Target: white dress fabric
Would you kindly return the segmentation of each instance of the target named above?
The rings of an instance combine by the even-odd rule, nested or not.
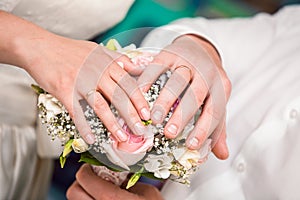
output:
[[[0,200],[24,199],[45,199],[51,177],[52,165],[51,158],[59,156],[60,146],[59,141],[51,142],[44,128],[39,126],[36,104],[36,96],[29,86],[34,82],[25,71],[19,68],[7,65],[0,64],[0,172]],[[42,0],[2,0],[0,3],[0,10],[4,10],[31,21],[57,34],[78,39],[88,39],[111,27],[124,18],[133,0],[118,0],[114,1],[104,0],[91,0],[87,1],[73,0],[50,1]]]
[[[149,35],[144,42],[144,46],[154,46],[161,47],[172,42],[178,36],[187,33],[196,34],[206,38],[214,44],[221,56],[224,68],[232,82],[233,90],[227,108],[227,138],[230,154],[229,158],[224,161],[218,160],[212,155],[192,179],[191,187],[171,182],[167,182],[162,191],[165,199],[175,200],[179,199],[194,200],[202,199],[209,200],[242,200],[246,199],[265,200],[281,199],[288,200],[300,199],[300,172],[300,45],[300,6],[294,5],[282,9],[274,15],[264,14],[259,14],[253,18],[247,18],[208,20],[202,18],[182,19],[162,28],[156,30]]]

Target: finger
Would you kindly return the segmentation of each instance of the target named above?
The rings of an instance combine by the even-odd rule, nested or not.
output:
[[[191,78],[190,70],[188,68],[184,67],[177,67],[172,74],[166,84],[163,88],[152,109],[151,116],[151,120],[152,119],[154,124],[162,123],[169,111],[181,94],[190,82]]]
[[[165,127],[164,132],[167,138],[174,138],[180,133],[181,133],[184,128],[196,113],[200,106],[197,105],[195,99],[184,96],[181,100],[179,104],[176,108],[174,113],[173,114]],[[185,93],[189,93],[192,91],[188,91]]]
[[[96,199],[110,199],[121,200],[125,199],[140,200],[138,196],[120,188],[114,184],[110,182],[104,180],[99,177],[93,172],[89,164],[84,164],[79,170],[76,175],[76,178],[81,187],[85,190],[88,194]]]
[[[118,63],[121,68],[122,68],[127,72],[134,76],[139,75],[141,74],[144,69],[144,67],[142,66],[135,65],[130,59],[129,57],[119,53],[120,52],[114,51],[112,51],[108,49],[103,50],[117,63]]]
[[[135,134],[140,135],[151,132],[150,127],[144,125],[141,120],[139,116],[127,95],[126,94],[113,80],[106,80],[101,86],[101,88],[102,92],[109,101],[115,106],[117,110],[119,115],[124,119],[129,127]],[[99,112],[101,112],[100,109]]]
[[[213,146],[212,151],[216,157],[222,160],[228,159],[229,153],[228,147],[226,141],[226,125],[224,120],[224,123],[219,125],[216,129],[212,135],[212,138],[214,142],[215,140],[215,145]]]
[[[72,185],[71,185],[67,191],[66,195],[67,199],[72,200],[93,200],[93,198],[87,193],[85,191],[79,184],[77,181],[74,181]]]
[[[152,84],[156,81],[161,74],[165,73],[168,69],[168,67],[161,64],[157,64],[153,63],[149,65],[148,65],[144,71],[140,76],[137,81],[138,85],[142,92],[147,92],[150,88]]]
[[[104,124],[108,131],[112,133],[112,135],[120,141],[127,141],[127,134],[125,134],[123,130],[120,126],[112,112],[107,102],[102,96],[99,92],[95,91],[94,93],[86,97],[88,104],[92,107],[96,114],[101,120]]]
[[[153,83],[157,80],[159,76],[167,71],[173,64],[176,59],[176,55],[175,57],[171,52],[166,51],[168,50],[164,50],[157,54],[158,55],[154,56],[154,60],[145,68],[143,73],[140,76],[137,82],[142,91],[143,92],[147,92],[150,88]]]
[[[148,200],[163,200],[163,199],[159,190],[155,187],[151,185],[138,182],[133,187],[129,188],[129,191],[135,194],[137,194],[142,197],[144,197]]]
[[[191,85],[186,90],[183,97],[180,101],[179,104],[173,113],[173,114],[166,125],[164,134],[169,138],[175,138],[183,129],[186,125],[192,118],[199,109],[207,95],[208,91],[208,89],[205,83],[199,77],[195,77]]]
[[[74,111],[71,115],[71,117],[77,129],[84,140],[89,144],[93,144],[95,141],[94,133],[93,135],[90,127],[85,117],[81,106],[77,100],[76,101],[76,97],[73,104],[73,111]]]
[[[148,104],[145,99],[140,89],[139,89],[135,79],[132,77],[126,72],[119,67],[115,65],[114,65],[110,67],[109,71],[110,75],[115,82],[123,89],[130,99],[134,106],[138,112],[141,118],[145,120],[149,120],[150,118],[150,113]]]
[[[134,76],[138,76],[142,73],[145,68],[145,66],[136,65],[136,64],[131,61],[128,57],[123,55],[124,56],[119,57],[116,61],[123,69],[131,75]]]
[[[194,130],[193,130],[188,138],[187,142],[187,146],[191,149],[199,149],[204,141],[206,140],[215,129],[218,125],[222,119],[225,113],[227,98],[226,92],[223,85],[222,81],[220,78],[216,78],[211,88],[210,87],[210,92],[205,101],[202,112],[195,126]]]
[[[186,144],[189,149],[200,149],[205,140],[210,136],[217,126],[219,124],[220,120],[216,118],[212,115],[210,110],[213,110],[214,105],[213,104],[212,98],[209,97],[206,101],[201,114],[195,125],[194,129],[192,131],[189,135],[187,139]]]

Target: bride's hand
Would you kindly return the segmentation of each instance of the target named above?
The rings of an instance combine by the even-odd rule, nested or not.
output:
[[[168,70],[172,70],[172,75],[161,92],[151,111],[151,118],[155,124],[161,123],[178,97],[184,93],[177,108],[168,122],[165,129],[165,135],[170,138],[175,138],[182,130],[200,108],[202,105],[202,112],[193,130],[187,138],[186,145],[191,149],[199,149],[205,140],[210,136],[213,140],[213,151],[217,157],[225,159],[228,155],[227,144],[226,146],[225,109],[231,90],[231,84],[224,71],[221,65],[220,57],[210,43],[194,35],[185,35],[176,39],[173,43],[162,50],[154,59],[153,63],[147,67],[138,80],[139,85],[143,91],[147,91],[155,80],[163,73]]]
[[[104,180],[96,175],[88,164],[84,164],[79,170],[76,175],[76,181],[72,184],[68,190],[66,195],[68,199],[73,200],[90,199],[103,200],[108,199],[121,200],[125,199],[136,200],[161,200],[163,199],[158,189],[150,185],[139,183],[135,184],[133,187],[128,190],[124,190],[110,182]]]
[[[41,87],[54,96],[64,105],[70,114],[79,132],[88,143],[93,143],[95,139],[85,118],[79,100],[84,99],[93,107],[99,117],[111,133],[121,141],[127,141],[127,136],[119,125],[112,112],[107,101],[112,103],[117,109],[119,113],[125,120],[133,132],[137,134],[144,134],[146,128],[142,123],[141,119],[149,120],[150,114],[148,105],[137,85],[136,81],[123,69],[119,66],[117,62],[122,62],[126,70],[130,71],[131,68],[136,69],[127,57],[106,49],[106,48],[92,42],[71,39],[56,35],[45,30],[31,23],[13,15],[0,11],[1,24],[8,29],[1,31],[0,57],[0,62],[15,65],[24,68],[36,81]]]
[[[94,139],[79,102],[80,99],[85,99],[94,110],[98,116],[112,134],[121,141],[127,141],[127,136],[123,131],[112,112],[107,101],[112,103],[117,108],[118,112],[125,120],[133,132],[137,134],[142,134],[146,131],[146,127],[142,123],[141,118],[147,120],[150,116],[149,107],[137,85],[136,81],[124,70],[119,66],[118,62],[122,62],[128,68],[132,65],[127,57],[118,53],[111,51],[100,45],[91,42],[74,40],[58,37],[49,44],[41,49],[41,54],[30,67],[28,71],[43,88],[56,97],[65,105],[71,116],[79,132],[88,143],[93,143]]]

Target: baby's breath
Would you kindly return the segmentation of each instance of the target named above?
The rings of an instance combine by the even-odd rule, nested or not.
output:
[[[176,108],[179,103],[179,99],[177,99],[164,119],[161,124],[151,124],[152,120],[143,121],[144,125],[151,127],[154,136],[152,149],[147,149],[148,155],[138,163],[145,165],[142,168],[143,170],[146,164],[148,168],[155,171],[145,171],[148,172],[154,172],[154,177],[157,169],[160,175],[163,171],[162,169],[167,169],[168,178],[172,174],[171,179],[175,181],[189,185],[190,184],[189,177],[192,174],[198,169],[198,161],[196,160],[189,161],[191,167],[187,167],[179,161],[174,152],[182,149],[187,150],[185,146],[185,137],[180,137],[173,139],[165,137],[164,132],[164,128],[172,116]],[[47,109],[43,103],[38,103],[39,115],[43,124],[46,124],[48,132],[52,139],[59,138],[64,146],[68,146],[67,142],[81,138],[81,137],[72,120],[69,114],[60,102],[47,93],[46,99],[54,102],[54,109],[61,108],[61,112],[58,114],[53,114]],[[91,150],[92,152],[104,154],[109,152],[109,150],[105,151],[104,147],[111,145],[114,141],[109,131],[98,117],[92,108],[84,101],[80,102],[84,112],[84,115],[95,137],[95,140],[94,144],[88,146],[87,151]],[[151,110],[167,81],[171,75],[171,71],[169,70],[160,76],[152,85],[148,91],[144,93],[144,98],[148,103]],[[148,55],[143,58],[143,53],[137,50],[131,51],[126,50],[125,53],[131,52],[131,58],[133,63],[139,63],[139,65],[146,65],[153,60],[153,56]],[[116,119],[122,120],[116,108],[112,105],[109,106]],[[194,127],[188,126],[187,134]],[[156,169],[154,164],[159,164],[158,168]],[[80,144],[78,140],[76,144]],[[190,122],[193,126],[193,121]],[[140,56],[138,58],[133,56]],[[158,177],[159,178],[165,177],[167,176]]]
[[[108,143],[112,143],[112,139],[110,138],[110,134],[107,129],[103,123],[98,117],[92,108],[88,105],[86,105],[86,109],[84,113],[85,116],[91,128],[92,132],[95,136],[95,140],[94,144],[91,145],[93,150],[96,152],[105,153],[105,151],[102,144],[105,143],[110,144]],[[114,114],[116,111],[116,110],[112,110]]]
[[[79,134],[73,122],[70,117],[68,112],[64,109],[63,110],[59,115],[54,115],[48,119],[47,118],[47,110],[43,104],[39,104],[38,107],[40,112],[39,115],[43,124],[47,124],[46,125],[48,133],[52,140],[55,140],[55,138],[59,138],[61,141],[63,146],[70,138],[72,138],[78,136]]]

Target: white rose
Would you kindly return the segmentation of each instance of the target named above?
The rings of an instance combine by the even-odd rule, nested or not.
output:
[[[167,154],[157,155],[149,154],[145,160],[145,162],[144,166],[147,171],[154,173],[154,176],[158,178],[166,179],[170,176],[170,172],[169,170],[172,166],[171,162],[173,161],[173,158]]]
[[[56,98],[49,94],[40,94],[38,100],[38,105],[42,104],[45,108],[47,111],[47,117],[46,115],[47,121],[50,121],[52,117],[53,117],[63,112],[63,107],[60,103]]]
[[[188,148],[184,147],[173,150],[173,154],[176,160],[183,166],[188,170],[197,165],[205,161],[206,160],[208,155],[211,151],[211,139],[207,139],[209,140],[206,140],[202,147],[198,150],[189,150]]]
[[[77,138],[79,139],[74,139],[72,143],[72,147],[75,152],[78,153],[86,152],[89,148],[88,144],[81,138]]]

